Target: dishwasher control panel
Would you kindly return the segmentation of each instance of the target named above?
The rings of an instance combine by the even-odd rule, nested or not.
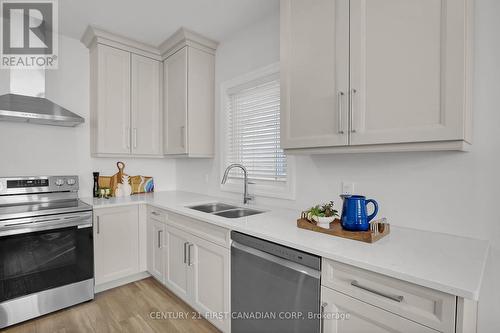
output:
[[[247,235],[232,230],[231,235],[232,240],[243,245],[247,246],[290,261],[295,262],[320,271],[321,262],[321,258],[315,255],[298,250],[282,245]]]

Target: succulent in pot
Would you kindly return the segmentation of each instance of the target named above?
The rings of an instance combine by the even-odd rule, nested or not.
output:
[[[331,201],[322,205],[317,205],[310,208],[307,212],[307,219],[317,222],[317,226],[328,229],[331,222],[333,222],[338,215],[338,211],[334,209],[334,203],[335,202]]]

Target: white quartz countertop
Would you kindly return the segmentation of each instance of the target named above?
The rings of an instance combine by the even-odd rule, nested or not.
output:
[[[168,191],[121,198],[101,199],[82,199],[97,209],[137,204],[146,204],[247,234],[344,263],[468,299],[478,300],[482,280],[489,249],[488,241],[399,227],[391,225],[391,234],[372,244],[345,239],[297,228],[296,221],[300,214],[300,210],[275,209],[267,207],[251,207],[265,209],[266,213],[235,219],[225,218],[193,210],[186,207],[198,204],[214,202],[223,202],[241,205],[227,200],[193,193],[177,191]]]

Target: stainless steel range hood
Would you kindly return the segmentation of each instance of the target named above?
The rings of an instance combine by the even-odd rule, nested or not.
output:
[[[45,71],[41,70],[10,70],[9,77],[10,89],[10,93],[6,94],[0,96],[0,121],[26,122],[30,123],[59,126],[73,127],[85,122],[84,118],[58,105],[45,97]]]
[[[0,97],[0,121],[8,121],[25,122],[49,125],[73,127],[85,122],[83,118],[60,106],[45,98],[13,94],[6,94],[1,96]]]

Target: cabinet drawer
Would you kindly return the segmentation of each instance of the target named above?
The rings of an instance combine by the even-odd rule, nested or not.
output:
[[[324,308],[324,313],[323,332],[328,333],[341,333],[346,332],[357,333],[361,332],[378,333],[438,333],[438,331],[379,308],[325,287],[321,287],[321,292],[322,304]]]
[[[175,227],[188,232],[201,238],[222,246],[228,248],[230,247],[230,232],[228,229],[221,227],[205,222],[189,218],[176,214],[169,214],[167,224],[171,225]]]
[[[456,301],[455,296],[372,272],[323,258],[322,267],[322,285],[348,295],[355,298],[435,329],[444,332],[454,332]]]
[[[165,211],[158,208],[153,207],[149,206],[148,209],[148,218],[161,222],[166,222],[168,218],[168,213]]]

